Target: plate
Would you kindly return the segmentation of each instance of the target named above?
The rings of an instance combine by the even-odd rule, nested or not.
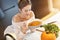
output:
[[[27,35],[26,36],[23,40],[40,40],[41,32],[38,32],[36,31]]]

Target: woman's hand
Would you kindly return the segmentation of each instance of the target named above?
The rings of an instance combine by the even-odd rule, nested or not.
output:
[[[25,35],[28,29],[26,22],[25,24],[24,22],[21,28],[21,30]]]

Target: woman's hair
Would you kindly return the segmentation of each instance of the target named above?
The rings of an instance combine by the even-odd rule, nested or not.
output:
[[[18,7],[21,9],[28,5],[31,5],[31,1],[29,0],[20,0],[18,4]]]

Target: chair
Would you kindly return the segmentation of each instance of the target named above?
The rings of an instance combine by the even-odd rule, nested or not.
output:
[[[1,17],[0,26],[0,33],[1,31],[0,36],[0,40],[4,39],[4,37],[2,37],[5,29],[8,25],[11,25],[11,21],[13,16],[18,13],[18,0],[0,0],[0,19]],[[2,20],[2,18],[3,18],[3,19]]]

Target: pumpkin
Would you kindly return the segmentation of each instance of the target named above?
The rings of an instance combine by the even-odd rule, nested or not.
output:
[[[41,36],[41,40],[56,40],[56,37],[54,33],[52,33],[42,32]]]

